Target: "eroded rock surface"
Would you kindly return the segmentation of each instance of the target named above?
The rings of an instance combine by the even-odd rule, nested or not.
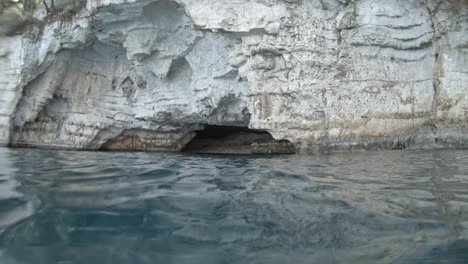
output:
[[[181,151],[206,125],[235,126],[269,132],[275,139],[291,141],[300,151],[359,148],[428,148],[468,146],[468,2],[461,0],[258,0],[247,1],[227,0],[101,0],[58,1],[38,3],[26,14],[20,30],[8,29],[9,34],[0,38],[0,142],[14,146],[30,146],[97,150],[112,146],[122,149],[157,151]],[[17,4],[7,8],[18,8],[25,5]]]

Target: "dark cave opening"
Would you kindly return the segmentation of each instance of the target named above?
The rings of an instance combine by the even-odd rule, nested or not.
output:
[[[182,151],[192,153],[219,154],[292,154],[296,152],[296,150],[293,144],[286,140],[275,140],[272,135],[264,131],[255,130],[245,127],[223,126],[207,125],[204,130],[196,131],[196,136],[185,147]]]

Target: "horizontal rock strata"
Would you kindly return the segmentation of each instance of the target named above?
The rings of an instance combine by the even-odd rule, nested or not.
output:
[[[159,151],[180,151],[206,126],[231,126],[266,132],[279,142],[291,142],[301,152],[334,149],[375,148],[439,148],[468,146],[468,2],[461,0],[232,0],[81,0],[32,1],[5,2],[0,9],[0,20],[13,17],[12,23],[0,29],[0,85],[0,143],[16,146],[95,150],[106,149]]]

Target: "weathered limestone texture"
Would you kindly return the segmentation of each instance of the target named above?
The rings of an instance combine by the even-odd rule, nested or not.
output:
[[[0,63],[0,142],[20,146],[97,150],[110,146],[114,149],[158,151],[179,151],[193,139],[196,133],[207,125],[248,127],[254,130],[268,131],[276,140],[289,140],[300,151],[364,148],[423,148],[468,147],[468,1],[461,0],[89,0],[55,0],[17,3],[5,9],[30,7],[26,13],[17,15],[16,27],[0,30]],[[2,10],[0,17],[11,14]]]

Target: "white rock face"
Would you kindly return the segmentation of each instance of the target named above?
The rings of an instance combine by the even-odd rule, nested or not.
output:
[[[130,150],[179,151],[206,125],[240,126],[269,132],[276,139],[290,140],[301,151],[352,148],[417,148],[468,147],[468,2],[461,0],[253,0],[106,0],[71,1],[61,0],[46,13],[44,6],[39,6],[34,15],[35,19],[19,35],[0,38],[0,141],[16,146],[29,146],[77,149],[99,149],[110,141],[117,148]]]
[[[16,37],[0,38],[0,145],[4,145],[8,143],[9,139],[10,126],[11,122],[11,117],[14,113],[15,106],[18,100],[21,95],[17,91],[21,77],[22,60],[21,55],[21,37],[17,36]]]

